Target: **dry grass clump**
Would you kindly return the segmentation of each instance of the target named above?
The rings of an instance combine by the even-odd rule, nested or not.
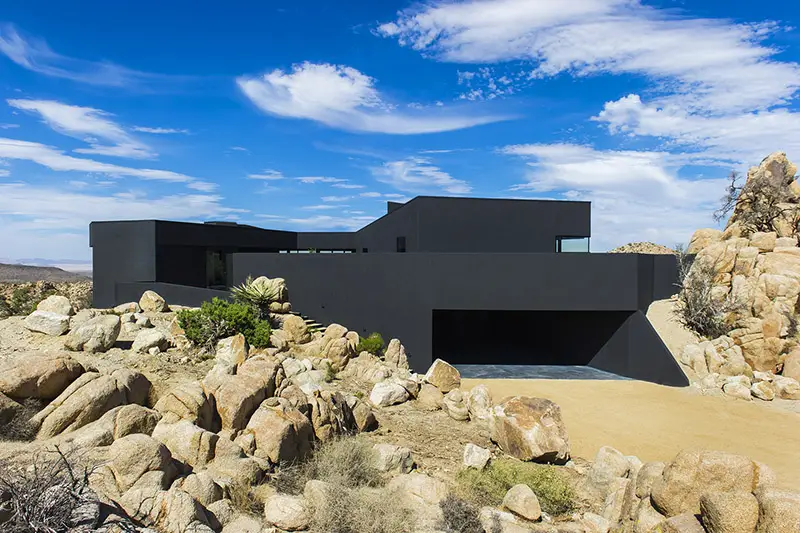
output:
[[[440,502],[443,518],[437,529],[447,533],[484,533],[484,529],[479,519],[479,511],[477,507],[471,503],[450,493],[445,499]]]
[[[414,530],[415,517],[413,512],[402,505],[402,500],[383,489],[363,488],[348,488],[331,484],[327,489],[325,497],[321,505],[313,510],[312,523],[312,531],[320,533],[406,533]]]
[[[346,488],[369,487],[376,487],[383,484],[383,476],[376,466],[375,453],[371,445],[365,439],[357,437],[340,437],[322,444],[304,461],[287,465],[282,465],[272,477],[271,483],[280,493],[301,494],[307,481],[315,479]]]
[[[514,459],[501,459],[491,463],[484,470],[466,469],[457,473],[457,495],[478,507],[500,505],[507,491],[516,484],[526,484],[533,490],[539,500],[542,510],[554,516],[568,514],[576,509],[576,493],[571,480],[556,467],[525,462]]]

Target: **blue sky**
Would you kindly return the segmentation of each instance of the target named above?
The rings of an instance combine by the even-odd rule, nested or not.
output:
[[[0,10],[0,258],[88,262],[88,222],[115,219],[233,220],[266,227],[304,230],[357,229],[385,212],[386,200],[401,201],[420,194],[517,198],[583,199],[593,201],[593,249],[598,252],[629,241],[648,240],[668,245],[687,241],[695,227],[713,226],[712,215],[731,169],[744,171],[775,150],[800,160],[800,29],[800,7],[784,2],[640,2],[632,0],[535,0],[290,2],[81,2],[79,9],[66,3],[6,0]]]

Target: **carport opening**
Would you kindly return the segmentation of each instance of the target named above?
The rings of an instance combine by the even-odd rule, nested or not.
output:
[[[633,312],[561,311],[433,310],[433,356],[449,362],[454,365],[534,365],[579,366],[587,365]]]

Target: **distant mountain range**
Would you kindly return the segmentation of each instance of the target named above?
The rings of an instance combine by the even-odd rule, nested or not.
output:
[[[61,267],[63,263],[54,261],[55,265],[40,265],[35,263],[43,260],[29,260],[25,259],[7,263],[0,261],[0,282],[23,282],[46,281],[56,282],[88,280],[92,277],[91,266],[84,263],[73,262],[62,266],[73,267],[68,270]]]
[[[9,265],[20,265],[40,267],[54,267],[68,272],[75,273],[88,277],[92,277],[92,263],[89,261],[81,260],[59,259],[28,258],[14,259],[0,257],[0,264]]]

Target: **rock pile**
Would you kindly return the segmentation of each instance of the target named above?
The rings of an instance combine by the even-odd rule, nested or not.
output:
[[[751,389],[752,397],[768,400],[774,397],[796,399],[800,374],[795,369],[794,361],[800,360],[800,343],[797,337],[798,296],[800,292],[800,248],[798,244],[798,222],[800,218],[800,185],[794,179],[797,169],[782,153],[773,153],[758,166],[750,169],[744,191],[748,190],[748,184],[769,183],[776,187],[785,201],[779,204],[778,215],[768,222],[770,231],[752,231],[746,215],[748,211],[759,208],[757,202],[748,201],[746,193],[741,195],[725,230],[700,229],[693,236],[687,252],[697,255],[689,273],[690,277],[704,270],[713,273],[712,295],[718,301],[726,301],[730,310],[726,318],[731,331],[722,337],[686,347],[680,361],[693,369],[704,387],[722,389],[727,393],[748,399],[743,387]],[[727,378],[746,375],[747,380],[732,382]]]

